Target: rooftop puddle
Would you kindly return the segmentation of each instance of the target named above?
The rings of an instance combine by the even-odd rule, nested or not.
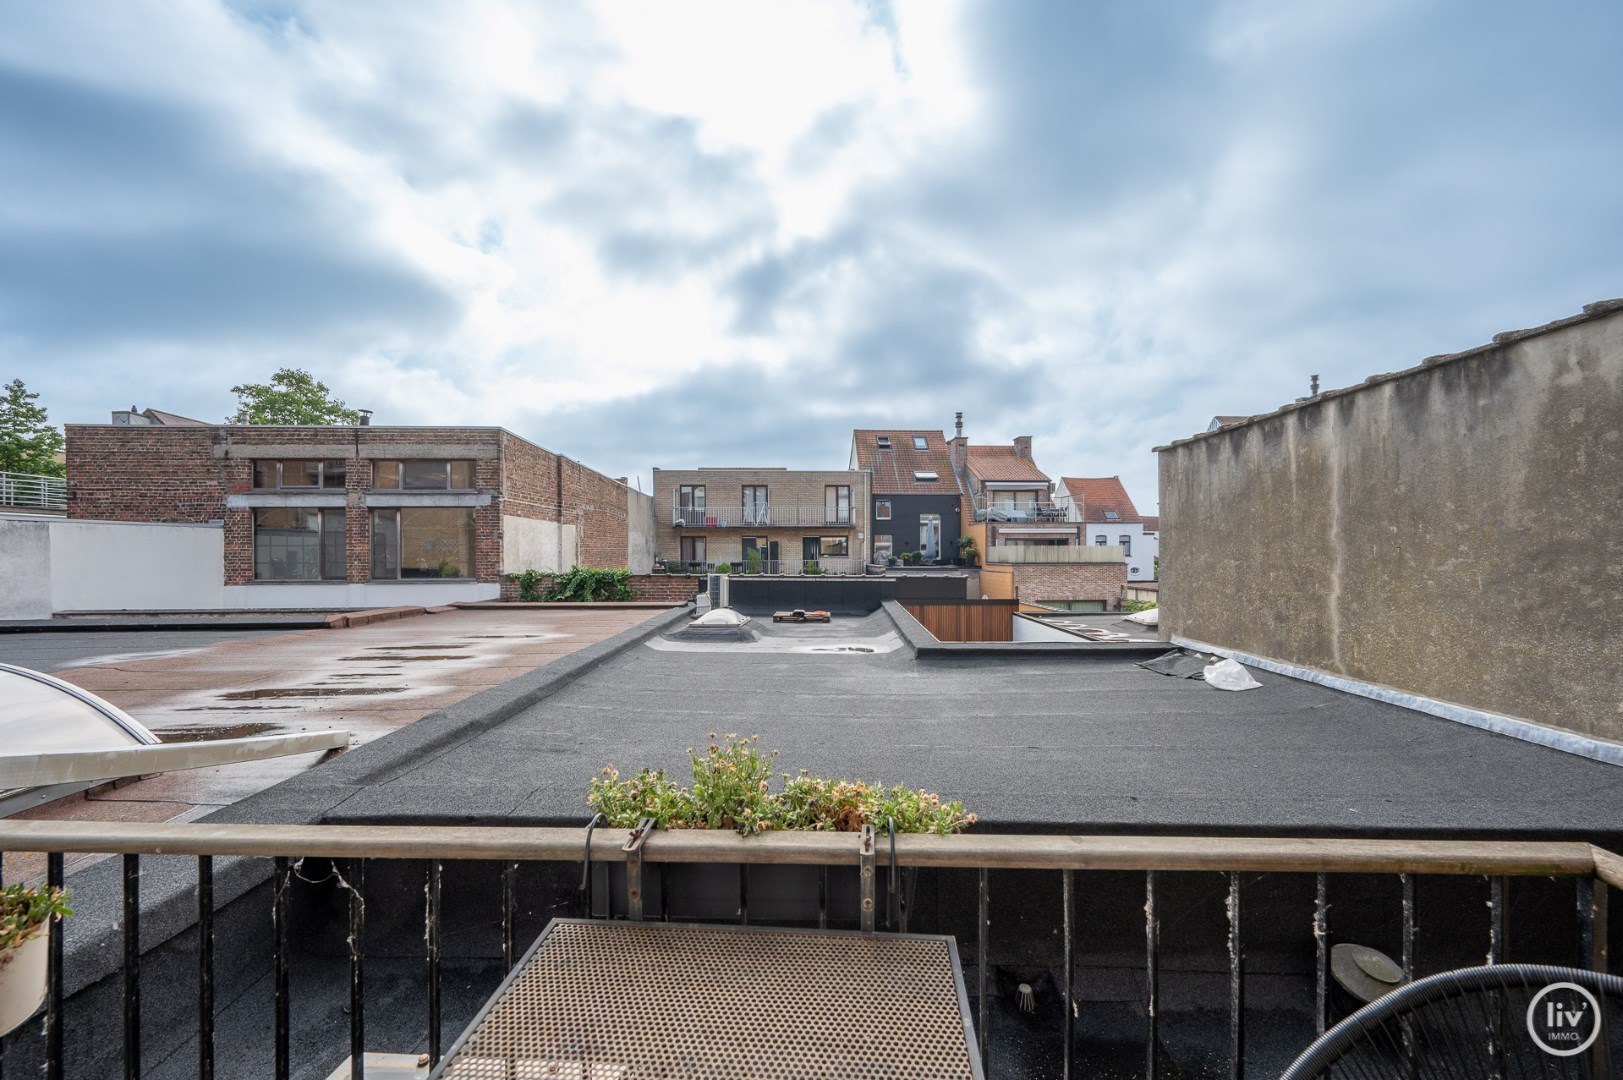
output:
[[[377,695],[404,692],[405,687],[377,687],[337,687],[265,688],[230,692],[220,695],[220,700],[260,700],[268,698],[316,698],[320,697]]]
[[[875,653],[875,649],[870,646],[814,646],[807,651],[816,653]]]
[[[410,661],[434,661],[465,660],[474,659],[470,654],[442,654],[428,655],[393,656],[356,656],[339,658],[343,662],[367,662],[372,663],[387,662],[394,663]]]
[[[242,723],[215,725],[182,725],[157,729],[152,732],[164,743],[207,741],[218,739],[244,738],[272,734],[281,734],[288,730],[282,725],[271,723]]]

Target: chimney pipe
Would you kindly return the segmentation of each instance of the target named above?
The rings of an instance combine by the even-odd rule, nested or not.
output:
[[[963,438],[963,413],[959,411],[955,413],[955,426],[956,430],[955,437],[959,438]]]
[[[1310,396],[1318,396],[1320,392],[1320,377],[1317,373],[1311,376],[1310,391]]]
[[[369,426],[372,415],[372,410],[364,409],[359,409],[356,411],[360,414],[359,426]]]

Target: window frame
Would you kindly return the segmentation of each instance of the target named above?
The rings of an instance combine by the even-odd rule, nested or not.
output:
[[[928,450],[928,440],[927,436],[919,435],[912,436],[914,450],[919,451],[923,451]]]
[[[888,521],[893,520],[893,499],[875,499],[875,520],[884,521]]]
[[[251,515],[251,563],[254,583],[314,583],[347,581],[347,516],[345,507],[255,507]],[[260,576],[261,554],[261,517],[265,514],[315,514],[317,523],[315,531],[316,575],[295,577]],[[328,550],[333,538],[331,534],[336,534],[336,553]],[[329,527],[329,520],[335,516],[339,523],[336,528]]]
[[[477,520],[472,507],[414,506],[400,507],[371,507],[368,521],[371,531],[368,552],[369,581],[388,582],[409,581],[465,582],[477,580]],[[406,574],[404,554],[406,539],[402,518],[406,512],[419,513],[425,511],[454,512],[465,514],[468,525],[467,535],[468,543],[466,566],[456,567],[463,572],[454,576],[439,576],[424,574]],[[391,517],[394,523],[392,531],[394,546],[394,576],[378,576],[377,546],[380,538],[389,532],[378,527],[379,519]]]
[[[288,491],[307,492],[345,490],[347,483],[348,459],[307,458],[275,459],[256,459],[252,461],[254,491]],[[290,462],[313,462],[317,463],[317,483],[313,485],[305,484],[286,484],[284,480],[285,465]],[[274,464],[276,483],[271,487],[260,486],[259,481],[261,466]],[[330,477],[338,482],[329,485],[329,473],[334,474]]]
[[[1131,554],[1131,536],[1124,534],[1119,537],[1120,545],[1122,547],[1124,558],[1130,558]]]
[[[826,524],[851,525],[853,518],[852,489],[851,485],[839,485],[825,485],[825,500],[824,515]]]
[[[915,483],[934,483],[939,482],[940,477],[938,472],[931,470],[913,470],[913,477]]]
[[[476,461],[468,458],[379,458],[372,460],[372,490],[410,492],[469,492],[477,490]],[[406,465],[411,464],[420,466],[436,463],[444,465],[445,486],[407,486],[405,481]],[[455,467],[466,464],[468,486],[453,486]],[[394,484],[378,483],[387,466],[393,466]]]
[[[743,524],[748,525],[757,525],[764,526],[770,524],[770,500],[769,485],[759,484],[741,485],[741,502],[743,513]],[[754,498],[755,493],[759,493],[759,499]]]
[[[819,558],[850,558],[850,537],[845,535],[819,536]],[[829,550],[832,546],[836,550]]]
[[[1094,542],[1094,546],[1108,546],[1108,538],[1106,534],[1095,534]]]

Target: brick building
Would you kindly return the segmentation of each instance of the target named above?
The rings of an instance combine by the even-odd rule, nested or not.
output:
[[[780,468],[701,468],[690,470],[653,469],[657,546],[660,559],[696,570],[728,562],[735,572],[801,573],[810,563],[826,574],[862,574],[869,519],[868,473],[853,470],[805,471]]]
[[[223,577],[227,606],[261,608],[366,606],[496,597],[503,574],[581,566],[651,569],[648,495],[503,430],[490,427],[250,426],[132,421],[116,414],[114,424],[66,426],[69,518],[135,522],[209,524],[224,530]]]

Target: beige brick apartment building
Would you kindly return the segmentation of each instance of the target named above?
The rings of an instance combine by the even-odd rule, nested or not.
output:
[[[496,597],[503,574],[583,566],[652,569],[651,500],[617,481],[496,427],[246,426],[204,424],[176,418],[171,422],[67,426],[68,516],[76,519],[213,526],[221,530],[221,606],[271,608],[423,604]]]
[[[653,469],[654,503],[658,556],[668,564],[680,563],[693,570],[728,563],[735,571],[798,574],[810,567],[829,574],[862,574],[869,527],[869,473],[857,470],[805,471],[776,468],[702,468],[690,470]]]

